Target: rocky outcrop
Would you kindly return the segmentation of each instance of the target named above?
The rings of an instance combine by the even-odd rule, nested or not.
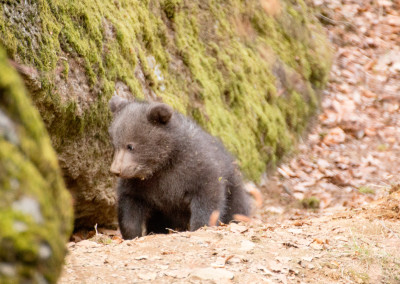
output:
[[[22,82],[15,71],[8,65],[5,51],[0,48],[0,217],[0,283],[55,283],[60,273],[64,257],[66,253],[65,243],[68,238],[72,228],[72,204],[70,196],[63,182],[56,155],[51,145],[49,137],[39,114],[27,96]]]
[[[242,170],[249,179],[257,180],[266,169],[272,166],[291,149],[295,140],[303,131],[318,105],[318,90],[323,87],[327,77],[330,62],[329,49],[319,25],[303,1],[280,0],[218,1],[201,0],[93,1],[48,1],[6,1],[0,7],[0,41],[6,48],[9,55],[18,65],[33,95],[33,101],[40,111],[57,152],[67,186],[73,194],[75,201],[76,226],[112,225],[115,221],[113,180],[108,172],[112,151],[107,133],[110,117],[107,102],[113,93],[128,97],[163,101],[193,118],[214,135],[219,136],[230,151],[235,154]]]

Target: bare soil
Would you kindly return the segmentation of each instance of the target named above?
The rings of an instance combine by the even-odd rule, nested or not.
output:
[[[263,207],[257,209],[251,222],[203,228],[195,232],[172,232],[167,235],[152,235],[128,241],[123,241],[117,231],[82,232],[72,236],[75,241],[68,244],[69,254],[59,283],[281,283],[400,283],[400,190],[398,173],[400,168],[400,50],[400,2],[383,0],[373,1],[313,0],[317,17],[326,24],[327,32],[334,46],[335,60],[317,124],[290,160],[280,166],[275,174],[264,179],[264,183],[258,186],[264,197]]]
[[[396,191],[386,198],[362,208],[349,210],[331,215],[327,213],[320,217],[298,216],[284,222],[271,224],[259,221],[215,227],[205,227],[195,232],[183,232],[166,235],[152,235],[125,242],[118,237],[111,238],[101,233],[88,240],[68,243],[69,253],[63,275],[59,283],[264,283],[400,283],[400,207],[400,191]]]

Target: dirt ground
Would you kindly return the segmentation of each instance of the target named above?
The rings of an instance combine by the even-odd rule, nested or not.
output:
[[[90,239],[68,244],[69,253],[60,283],[292,283],[400,283],[400,191],[395,191],[390,196],[361,208],[348,210],[332,214],[325,212],[324,216],[316,217],[293,215],[290,220],[272,224],[255,220],[251,223],[232,224],[218,227],[205,227],[195,232],[183,232],[166,235],[152,235],[129,241],[123,241],[118,237],[111,238],[104,234],[99,234]]]
[[[316,15],[325,25],[335,53],[334,63],[317,124],[292,157],[279,167],[274,175],[264,178],[264,182],[258,186],[264,197],[264,204],[257,209],[251,222],[203,228],[195,232],[172,232],[167,235],[152,235],[124,242],[115,231],[99,230],[98,234],[81,232],[73,236],[75,241],[68,244],[69,254],[59,283],[288,283],[400,283],[400,185],[398,172],[400,168],[400,31],[400,2],[384,0],[370,1],[314,0]]]

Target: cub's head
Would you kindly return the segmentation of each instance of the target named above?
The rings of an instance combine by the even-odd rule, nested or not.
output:
[[[110,134],[114,148],[114,155],[112,164],[110,170],[113,174],[126,179],[135,178],[144,180],[148,178],[163,167],[169,161],[171,154],[174,149],[171,127],[174,113],[171,107],[165,104],[158,103],[133,102],[114,95],[108,103],[113,114],[113,121],[109,129]]]

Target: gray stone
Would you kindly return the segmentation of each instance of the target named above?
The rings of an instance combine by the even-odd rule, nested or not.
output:
[[[8,117],[7,115],[0,110],[0,136],[2,136],[7,140],[13,144],[18,145],[19,143],[19,141],[18,137],[16,133],[15,127],[13,123]]]
[[[52,254],[52,252],[50,246],[46,244],[41,244],[39,248],[39,257],[42,259],[48,259]]]
[[[14,210],[19,211],[25,214],[32,216],[36,223],[41,224],[39,223],[43,223],[43,218],[38,201],[30,197],[25,196],[20,199],[16,201],[13,202],[12,207]]]
[[[0,263],[0,275],[4,275],[8,277],[14,277],[16,274],[16,267],[14,265],[7,263]]]

